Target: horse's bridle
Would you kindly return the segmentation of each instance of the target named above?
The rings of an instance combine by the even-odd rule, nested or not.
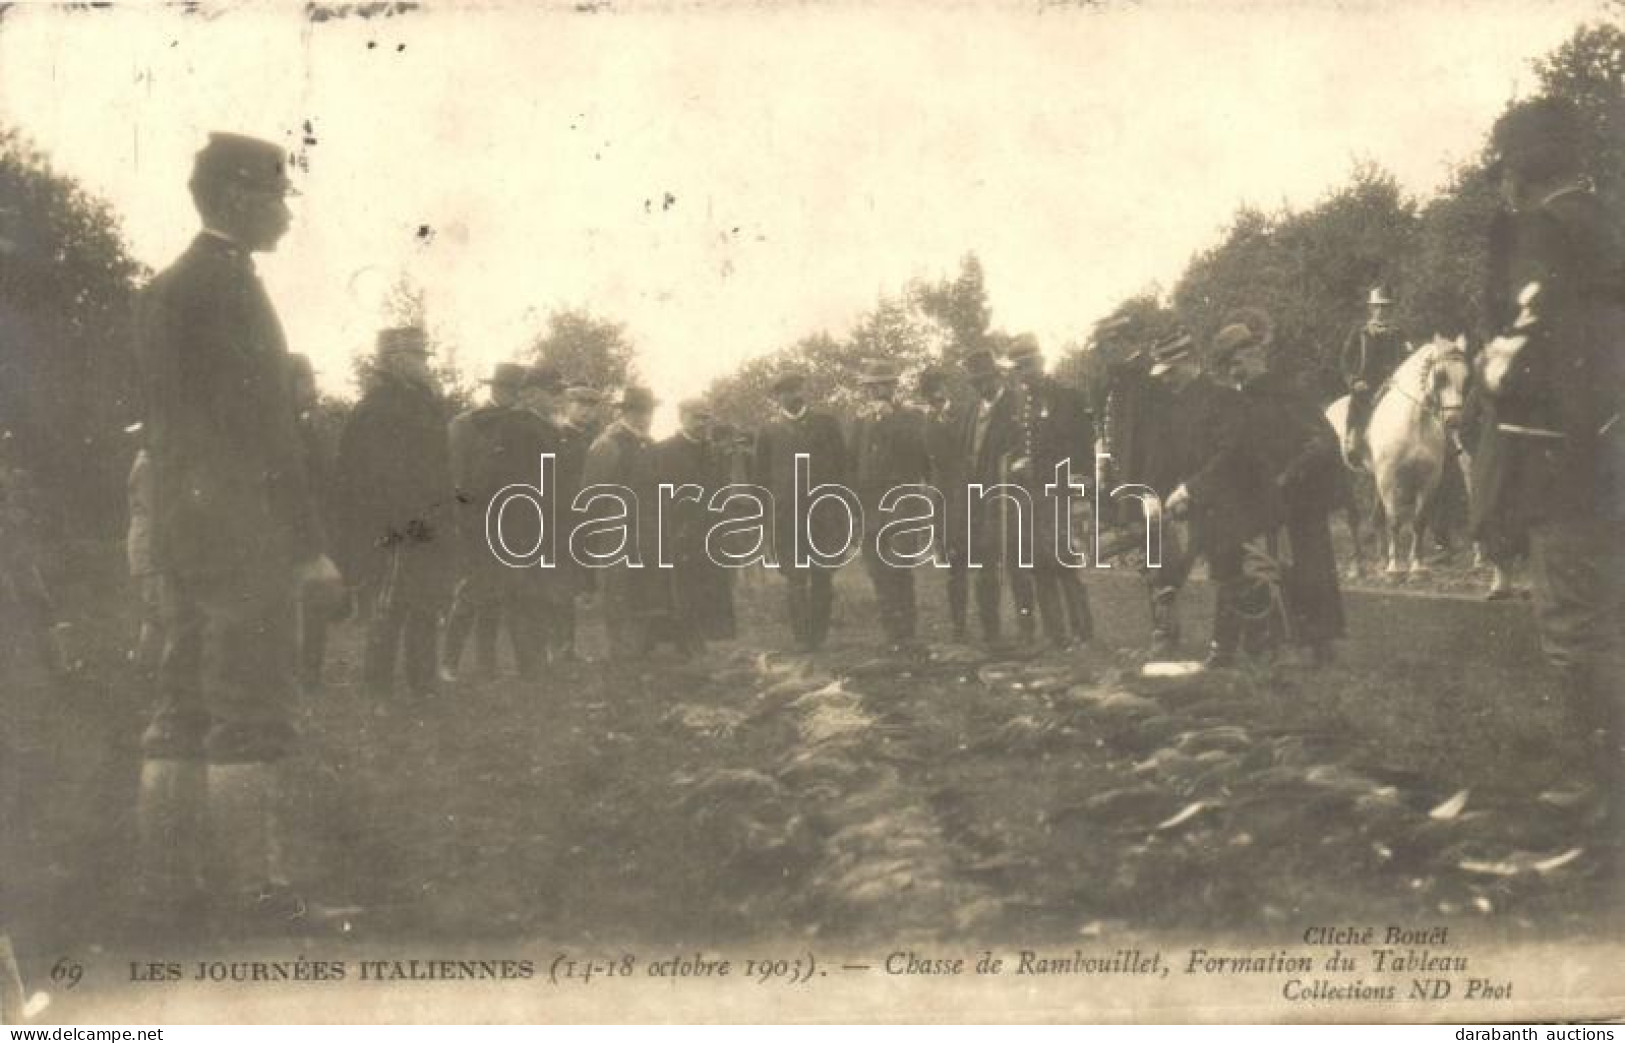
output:
[[[1464,404],[1445,406],[1436,401],[1437,395],[1429,386],[1430,378],[1439,364],[1454,357],[1466,362],[1465,352],[1453,342],[1447,342],[1448,346],[1436,351],[1431,350],[1419,375],[1419,381],[1423,389],[1419,397],[1396,384],[1391,377],[1382,385],[1383,390],[1398,394],[1415,405],[1448,428],[1451,417],[1459,417],[1464,410]],[[1430,350],[1438,341],[1433,341],[1427,346]]]

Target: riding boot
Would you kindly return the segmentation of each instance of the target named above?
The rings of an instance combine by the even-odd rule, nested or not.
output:
[[[162,928],[186,930],[201,911],[206,890],[202,870],[202,853],[206,848],[204,813],[206,777],[202,761],[152,758],[142,764],[137,804],[137,869],[139,901],[143,921]]]

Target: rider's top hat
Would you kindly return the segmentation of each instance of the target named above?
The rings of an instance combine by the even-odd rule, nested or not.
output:
[[[1368,299],[1368,305],[1391,305],[1394,303],[1383,288],[1379,286],[1371,289]]]

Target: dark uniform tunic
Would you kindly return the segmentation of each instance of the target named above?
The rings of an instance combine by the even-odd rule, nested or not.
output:
[[[1012,476],[1030,492],[1034,508],[1032,520],[1034,569],[1017,569],[1011,573],[1017,607],[1028,621],[1035,601],[1048,639],[1062,645],[1071,640],[1086,641],[1092,636],[1092,621],[1079,571],[1067,565],[1062,554],[1080,545],[1066,529],[1065,503],[1078,495],[1066,490],[1048,490],[1057,481],[1056,466],[1070,460],[1072,482],[1093,482],[1094,472],[1094,427],[1092,414],[1082,393],[1059,383],[1052,377],[1040,375],[1028,381],[1015,380],[1010,389],[1015,401],[1013,419],[1017,431],[1012,452],[1027,463],[1024,472]]]
[[[366,591],[371,603],[363,673],[369,687],[380,696],[392,689],[397,657],[402,659],[408,692],[420,695],[432,690],[435,664],[435,638],[440,613],[450,593],[456,525],[447,433],[440,397],[432,389],[381,372],[355,407],[341,435],[336,474],[344,501],[334,525],[340,535],[347,579]]]
[[[864,513],[863,548],[865,566],[878,599],[882,626],[888,641],[895,646],[915,641],[917,621],[913,568],[896,560],[899,555],[917,554],[929,547],[894,534],[886,540],[888,561],[878,552],[877,537],[891,516],[918,516],[924,513],[924,505],[918,501],[903,500],[892,505],[892,514],[882,513],[882,501],[890,490],[906,486],[924,486],[931,473],[925,416],[917,411],[891,403],[871,404],[854,426],[852,471],[858,498]]]
[[[295,564],[321,554],[323,540],[296,421],[286,346],[279,322],[247,252],[220,237],[204,233],[141,294],[138,342],[154,471],[152,529],[155,567],[169,579],[165,609],[167,641],[159,678],[160,706],[142,742],[150,758],[207,758],[220,763],[264,762],[287,755],[293,738],[288,709],[295,682]]]
[[[805,484],[809,489],[828,484],[846,488],[848,452],[836,419],[808,408],[795,417],[782,416],[759,431],[752,467],[753,483],[766,489],[772,495],[774,556],[779,574],[786,580],[788,617],[793,637],[800,650],[816,650],[827,640],[833,604],[832,567],[812,558],[806,565],[797,565],[795,548],[812,546],[824,554],[838,554],[849,535],[844,518],[832,503],[809,513],[810,502],[802,502],[798,513],[794,458],[800,453],[808,456]]]

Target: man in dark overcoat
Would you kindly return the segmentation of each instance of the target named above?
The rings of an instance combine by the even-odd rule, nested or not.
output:
[[[644,657],[651,650],[656,622],[669,619],[669,604],[660,580],[657,555],[658,488],[650,430],[657,401],[647,387],[625,387],[617,404],[617,418],[594,440],[585,457],[582,487],[607,486],[616,488],[625,508],[625,545],[615,554],[617,540],[599,538],[605,533],[588,533],[584,548],[597,554],[609,553],[593,570],[600,591],[610,658],[619,664]],[[584,517],[601,518],[608,516],[600,501]]]
[[[1496,501],[1502,528],[1526,538],[1540,646],[1574,721],[1585,731],[1593,759],[1592,780],[1604,800],[1608,820],[1602,843],[1617,855],[1625,843],[1625,777],[1621,722],[1621,625],[1625,586],[1625,270],[1625,251],[1613,222],[1582,176],[1583,117],[1571,104],[1557,99],[1537,99],[1515,106],[1502,116],[1491,135],[1505,201],[1512,214],[1502,256],[1493,266],[1502,276],[1496,311],[1513,317],[1483,351],[1483,378],[1503,445]]]
[[[276,814],[279,766],[295,747],[291,708],[296,682],[295,598],[303,582],[337,583],[337,575],[328,559],[296,421],[286,345],[277,315],[255,271],[252,254],[273,250],[290,225],[286,155],[272,142],[216,133],[197,155],[189,187],[204,228],[178,260],[154,278],[139,300],[137,345],[153,468],[152,532],[154,567],[166,577],[164,611],[167,640],[160,669],[158,707],[142,741],[144,757],[138,813],[141,870],[152,913],[185,912],[202,896],[200,805],[205,800],[219,868],[212,896],[224,922],[249,929],[303,917],[308,908],[288,887]]]
[[[833,562],[846,548],[843,541],[856,536],[860,522],[853,517],[854,531],[850,531],[833,502],[809,511],[810,503],[798,503],[795,456],[806,454],[804,486],[834,485],[844,489],[849,485],[848,450],[836,418],[809,405],[805,377],[790,373],[776,380],[770,388],[779,415],[758,432],[752,467],[753,481],[772,495],[774,559],[780,576],[786,581],[789,624],[797,651],[810,652],[821,648],[828,636],[833,606]],[[821,558],[807,554],[810,547],[829,557]],[[798,546],[805,557],[797,561]]]
[[[1338,502],[1337,478],[1343,466],[1335,431],[1311,398],[1299,389],[1285,368],[1271,359],[1267,340],[1244,323],[1233,323],[1220,330],[1215,339],[1211,366],[1241,391],[1247,410],[1246,432],[1269,481],[1279,492],[1288,558],[1282,577],[1291,640],[1308,665],[1324,664],[1332,659],[1333,641],[1344,636],[1344,614],[1328,518]]]
[[[363,661],[363,681],[382,709],[394,690],[398,661],[408,696],[423,697],[434,694],[437,623],[451,592],[456,516],[444,403],[430,365],[427,338],[419,327],[380,330],[366,388],[341,433],[336,473],[342,507],[335,525],[342,530],[347,579],[366,592],[371,602]]]
[[[1215,614],[1208,666],[1233,666],[1243,637],[1243,598],[1249,587],[1244,570],[1246,541],[1268,533],[1280,521],[1279,492],[1265,477],[1263,467],[1252,447],[1258,440],[1250,435],[1246,405],[1237,389],[1220,383],[1203,369],[1190,334],[1180,330],[1154,348],[1152,373],[1169,388],[1170,471],[1179,482],[1163,504],[1169,515],[1190,519],[1190,540],[1181,560],[1165,562],[1163,582],[1178,589],[1197,555],[1205,559],[1215,590]]]
[[[654,472],[661,486],[672,486],[671,493],[662,492],[662,550],[669,567],[660,570],[671,612],[668,635],[685,656],[701,652],[707,639],[727,637],[732,625],[732,592],[729,571],[712,560],[706,545],[707,534],[716,517],[706,509],[710,497],[726,483],[725,461],[711,437],[714,418],[708,407],[695,399],[678,405],[679,430],[654,446]]]
[[[851,470],[856,494],[864,514],[863,559],[878,601],[883,632],[893,655],[916,651],[917,621],[913,561],[904,560],[929,550],[928,541],[913,542],[906,536],[888,537],[884,554],[878,538],[890,515],[882,510],[883,505],[900,514],[919,516],[924,505],[904,499],[888,502],[887,493],[913,486],[922,495],[931,471],[925,416],[897,401],[899,374],[894,363],[881,359],[865,361],[858,379],[865,398],[853,429]]]

